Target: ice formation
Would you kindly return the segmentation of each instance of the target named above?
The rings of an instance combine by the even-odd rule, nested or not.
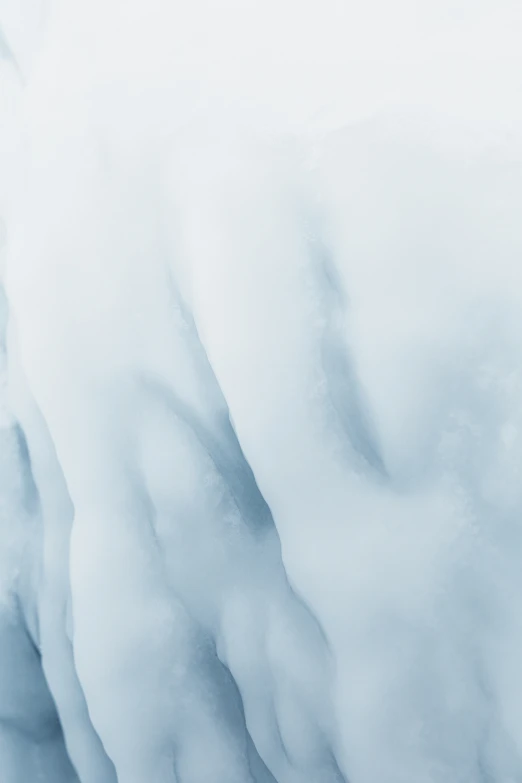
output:
[[[0,0],[0,200],[2,271],[0,370],[0,780],[5,783],[511,783],[522,782],[522,483],[522,58],[518,52],[522,19],[517,3],[469,0],[370,2],[359,8],[347,0],[219,0]]]

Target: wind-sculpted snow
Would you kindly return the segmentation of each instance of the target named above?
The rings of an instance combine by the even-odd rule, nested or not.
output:
[[[0,474],[0,779],[8,783],[507,783],[522,781],[522,592],[521,463],[522,389],[522,145],[510,102],[486,123],[489,87],[465,109],[440,108],[437,88],[409,108],[385,109],[390,94],[360,99],[347,67],[348,88],[332,115],[317,105],[321,84],[335,99],[344,80],[329,81],[343,49],[333,0],[320,12],[306,6],[302,22],[333,47],[331,72],[313,54],[309,96],[280,52],[294,0],[282,1],[279,34],[270,24],[274,11],[252,5],[253,23],[233,0],[217,8],[202,0],[184,17],[177,4],[121,2],[59,3],[40,30],[43,4],[9,4],[0,44],[0,97],[7,121],[0,129],[0,160],[6,175],[0,186],[6,300],[2,299]],[[505,3],[477,18],[466,44],[469,51],[509,13]],[[268,39],[281,66],[281,94],[273,99],[275,63],[260,71]],[[245,34],[225,47],[217,34],[231,17]],[[433,16],[418,35],[432,47]],[[304,44],[299,41],[294,65],[305,67]],[[516,82],[508,55],[499,72]],[[406,78],[400,56],[390,69]]]

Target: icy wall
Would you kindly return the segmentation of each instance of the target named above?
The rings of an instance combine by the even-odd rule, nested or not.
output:
[[[522,86],[522,15],[515,1],[387,2],[198,0],[186,4],[164,0],[0,0],[0,200],[2,272],[0,367],[0,782],[5,783],[522,783]]]

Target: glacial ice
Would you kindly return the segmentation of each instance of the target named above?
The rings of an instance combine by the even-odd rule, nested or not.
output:
[[[512,783],[522,781],[522,570],[522,461],[522,119],[521,16],[517,2],[444,0],[437,4],[321,1],[194,0],[192,4],[154,0],[0,0],[0,766],[1,783]]]

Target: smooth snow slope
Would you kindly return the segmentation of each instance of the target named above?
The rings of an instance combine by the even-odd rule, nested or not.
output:
[[[522,780],[522,620],[521,439],[522,409],[522,189],[520,13],[516,2],[370,3],[362,9],[347,2],[166,2],[0,0],[2,40],[0,159],[7,325],[7,392],[0,448],[0,774],[2,782],[163,783],[511,783]]]

